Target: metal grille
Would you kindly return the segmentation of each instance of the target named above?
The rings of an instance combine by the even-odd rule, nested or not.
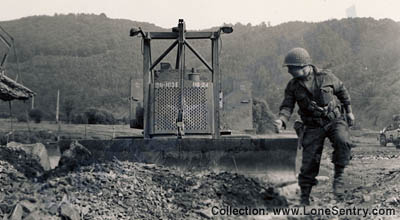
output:
[[[171,131],[175,132],[177,130],[176,121],[178,115],[180,94],[180,88],[175,88],[166,87],[162,88],[154,88],[155,110],[154,119],[154,128],[156,133]],[[193,132],[203,132],[207,131],[209,127],[208,116],[207,88],[195,87],[184,87],[184,118],[185,130]]]

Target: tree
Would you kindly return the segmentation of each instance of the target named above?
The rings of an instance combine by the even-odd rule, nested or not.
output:
[[[29,116],[31,120],[32,118],[35,122],[36,123],[40,123],[43,115],[42,111],[39,109],[33,109],[29,111]]]
[[[68,98],[64,101],[63,108],[64,112],[67,118],[68,123],[72,122],[71,121],[71,116],[73,109],[74,111],[75,105],[74,100],[72,98]]]

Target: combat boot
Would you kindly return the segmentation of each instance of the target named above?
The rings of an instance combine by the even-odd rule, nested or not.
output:
[[[343,179],[344,167],[342,166],[335,165],[335,170],[333,184],[333,192],[336,200],[341,201],[343,201],[344,197],[344,181]]]
[[[300,188],[301,192],[300,197],[300,205],[304,205],[306,206],[310,205],[310,195],[312,187],[308,186],[306,187],[302,187]]]

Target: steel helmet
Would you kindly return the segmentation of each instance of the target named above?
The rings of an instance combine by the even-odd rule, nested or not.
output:
[[[303,66],[310,65],[311,63],[311,58],[308,52],[303,48],[294,48],[290,50],[285,57],[283,66]]]

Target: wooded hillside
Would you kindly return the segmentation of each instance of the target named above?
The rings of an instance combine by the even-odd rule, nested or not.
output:
[[[223,87],[226,93],[230,92],[233,80],[251,80],[253,84],[253,94],[267,101],[272,111],[277,112],[283,96],[283,91],[290,76],[282,65],[285,54],[293,47],[303,47],[308,49],[317,66],[330,68],[345,84],[352,96],[354,109],[359,125],[365,127],[382,127],[392,119],[392,115],[400,112],[400,24],[390,20],[375,20],[371,18],[350,18],[339,20],[331,20],[319,23],[292,22],[270,27],[264,24],[254,25],[233,24],[234,33],[222,36],[221,69],[224,81]],[[18,80],[36,93],[35,106],[45,112],[47,117],[54,118],[57,88],[61,91],[61,111],[66,105],[74,107],[72,113],[80,113],[90,106],[110,111],[120,118],[128,115],[129,80],[131,76],[140,77],[142,68],[141,39],[129,37],[129,29],[134,26],[139,26],[146,31],[159,31],[163,29],[152,24],[118,19],[109,19],[104,15],[71,14],[67,15],[43,16],[28,17],[0,23],[15,39],[20,67],[11,53],[7,64],[6,74],[14,80],[19,70]],[[210,60],[208,40],[191,43],[206,59]],[[153,44],[153,59],[157,58],[160,51],[171,44],[166,41]],[[194,61],[194,56],[186,55],[187,67],[203,68],[199,62]],[[30,108],[30,102],[23,105],[13,102],[14,112],[18,113]],[[8,103],[0,103],[1,112],[7,112]],[[5,51],[5,47],[0,46],[0,52]],[[169,60],[174,61],[173,53]],[[189,22],[186,27],[190,29]]]

